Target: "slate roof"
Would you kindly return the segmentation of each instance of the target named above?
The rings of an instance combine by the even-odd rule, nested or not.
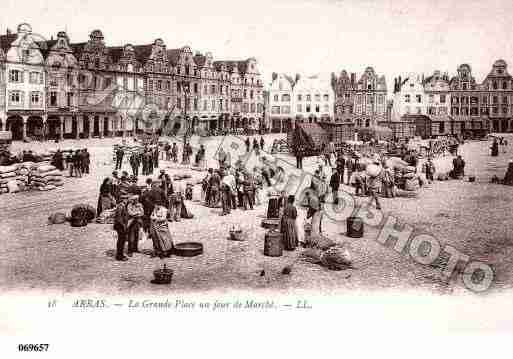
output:
[[[17,36],[17,34],[6,34],[4,35],[0,35],[0,48],[5,52],[7,52],[9,49],[13,41],[14,42],[16,40]]]
[[[168,59],[172,65],[172,66],[176,66],[178,64],[180,56],[182,49],[168,49],[167,52]]]

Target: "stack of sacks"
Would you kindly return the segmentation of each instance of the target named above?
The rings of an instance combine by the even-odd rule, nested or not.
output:
[[[28,185],[30,181],[30,177],[31,169],[34,164],[33,162],[25,162],[17,164],[17,168],[16,172],[17,176],[16,180],[20,190],[24,190]]]
[[[42,191],[50,190],[63,185],[63,180],[62,173],[53,166],[51,165],[43,165],[36,168],[32,173],[31,178],[31,182],[32,186]]]
[[[0,193],[17,192],[15,187],[17,186],[16,179],[17,175],[16,172],[17,168],[14,164],[10,166],[0,166]]]

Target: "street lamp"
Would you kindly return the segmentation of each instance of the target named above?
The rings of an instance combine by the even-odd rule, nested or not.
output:
[[[185,147],[185,145],[187,140],[188,124],[187,112],[187,108],[189,97],[190,90],[189,83],[189,82],[185,81],[181,81],[179,82],[181,90],[184,96],[184,135],[183,142]]]

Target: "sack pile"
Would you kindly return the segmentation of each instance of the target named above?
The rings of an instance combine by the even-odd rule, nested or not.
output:
[[[17,168],[14,164],[10,166],[0,166],[0,193],[5,193],[13,191],[16,192],[20,189],[16,190],[15,189],[17,188],[14,188],[16,183],[17,174],[16,173]]]
[[[31,173],[31,185],[41,191],[45,191],[53,189],[63,185],[63,177],[61,172],[51,165],[43,165],[38,167]]]

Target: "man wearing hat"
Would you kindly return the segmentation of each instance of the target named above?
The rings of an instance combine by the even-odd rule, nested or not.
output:
[[[128,195],[120,195],[120,201],[116,208],[113,228],[117,233],[116,254],[115,259],[119,261],[125,261],[129,259],[124,255],[124,248],[125,244],[128,240],[128,225],[129,217],[127,209],[127,201],[129,197]]]
[[[370,203],[371,205],[374,200],[376,203],[376,209],[380,211],[381,208],[378,197],[378,192],[380,189],[382,185],[383,175],[383,171],[381,168],[380,171],[376,176],[373,176],[369,175],[368,178],[367,183],[367,187],[369,194],[371,198],[369,205]],[[374,159],[373,164],[377,166],[380,166],[380,162]]]
[[[127,224],[128,238],[127,236],[128,244],[128,256],[131,257],[132,253],[139,252],[138,248],[139,234],[140,230],[142,226],[142,219],[144,215],[144,209],[141,203],[138,201],[139,197],[138,195],[131,195],[128,197],[127,210],[128,216],[129,216]]]
[[[333,168],[332,170],[332,174],[330,180],[330,187],[332,191],[333,203],[333,204],[338,205],[338,192],[340,184],[340,175],[338,172],[337,168]]]

